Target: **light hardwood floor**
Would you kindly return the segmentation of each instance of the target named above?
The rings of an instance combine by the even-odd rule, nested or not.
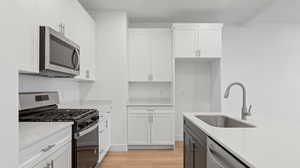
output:
[[[103,161],[101,165],[100,164],[100,168],[183,168],[183,143],[181,142],[177,142],[176,145],[176,149],[174,150],[130,150],[127,152],[110,152]]]

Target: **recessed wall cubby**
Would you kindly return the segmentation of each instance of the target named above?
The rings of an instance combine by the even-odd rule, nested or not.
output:
[[[172,102],[172,82],[129,82],[129,85],[128,83],[129,88],[128,92],[129,96],[128,98],[129,104],[171,104]]]
[[[187,112],[220,112],[221,110],[221,59],[209,59],[197,58],[193,59],[189,58],[176,58],[175,61],[175,109],[177,113],[177,128],[178,134],[182,133],[183,129],[183,122],[182,113]]]

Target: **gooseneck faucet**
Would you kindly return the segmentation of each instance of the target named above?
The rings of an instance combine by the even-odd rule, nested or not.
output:
[[[246,91],[245,87],[242,83],[236,82],[231,84],[226,88],[225,92],[224,97],[225,98],[227,99],[229,96],[231,87],[235,85],[240,86],[242,89],[243,103],[241,111],[241,116],[242,120],[246,120],[248,118],[246,117],[251,115],[251,111],[252,105],[249,106],[249,110],[247,107],[246,102]]]

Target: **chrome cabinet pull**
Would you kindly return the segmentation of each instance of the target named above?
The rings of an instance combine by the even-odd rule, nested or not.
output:
[[[201,56],[201,50],[199,49],[195,51],[195,55],[197,56]]]
[[[148,76],[148,80],[151,81],[153,80],[153,74],[149,74]]]
[[[65,34],[65,24],[64,23],[60,23],[59,26],[60,31],[59,29],[59,31],[63,34]]]
[[[55,144],[51,144],[53,145],[49,145],[45,148],[40,151],[45,152],[46,152],[53,148],[54,146],[55,148]]]
[[[89,80],[90,76],[90,71],[88,70],[86,70],[86,78],[88,78]]]

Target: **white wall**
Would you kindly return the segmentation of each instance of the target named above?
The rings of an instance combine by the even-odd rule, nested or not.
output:
[[[0,136],[0,167],[7,168],[16,168],[18,165],[18,153],[19,149],[18,136],[18,108],[17,89],[17,78],[18,80],[16,62],[16,55],[23,53],[18,53],[18,50],[21,46],[17,39],[19,37],[18,30],[19,26],[14,22],[20,19],[15,10],[17,10],[16,1],[5,0],[1,1],[0,10],[0,50],[1,48],[0,57],[1,58],[0,65],[0,73],[1,77],[0,88],[0,105],[1,109],[0,128],[1,135]]]
[[[37,76],[21,75],[19,75],[19,92],[29,92],[50,91],[58,91],[60,96],[60,102],[63,103],[75,102],[79,102],[80,98],[80,92],[79,83],[76,81],[72,79],[65,79],[49,78]]]
[[[126,110],[128,91],[127,82],[128,78],[127,55],[127,15],[123,12],[91,12],[96,22],[96,71],[96,83],[81,83],[81,95],[83,99],[112,99],[112,139],[113,149],[120,150],[127,149],[127,108]]]
[[[245,83],[248,93],[248,103],[253,104],[253,117],[264,117],[287,118],[300,121],[300,110],[297,104],[299,103],[300,87],[300,25],[294,24],[264,24],[254,22],[249,25],[239,26],[225,25],[224,34],[224,84],[223,89],[231,82],[238,81]],[[224,111],[240,117],[241,99],[241,91],[236,87],[232,92],[229,99],[224,101]]]
[[[248,103],[253,104],[253,120],[257,117],[279,118],[288,121],[300,121],[300,111],[297,105],[300,92],[300,68],[299,64],[300,60],[300,36],[299,11],[300,3],[296,0],[292,0],[288,3],[284,1],[278,0],[272,3],[269,7],[260,13],[246,24],[241,26],[231,25],[225,25],[223,46],[224,48],[224,84],[223,89],[231,82],[240,81],[246,84],[248,95]],[[240,117],[241,100],[240,90],[236,87],[228,100],[224,100],[224,111]]]

